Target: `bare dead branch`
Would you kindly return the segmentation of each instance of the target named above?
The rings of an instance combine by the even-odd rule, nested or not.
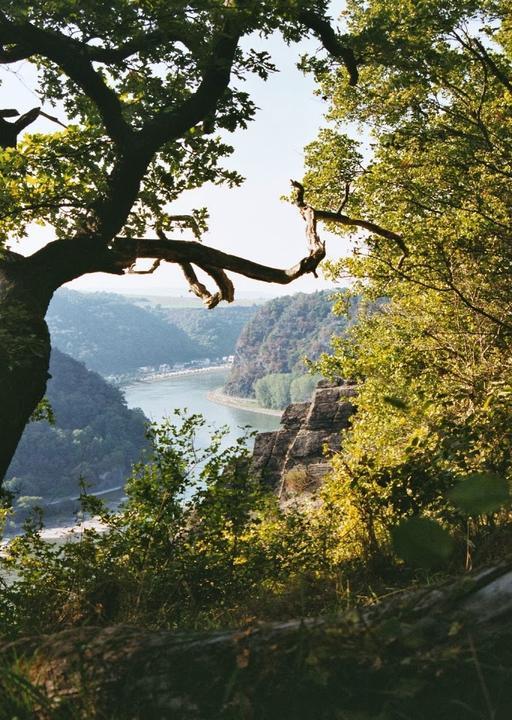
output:
[[[11,109],[7,108],[5,109],[0,109],[0,117],[16,117],[20,114],[19,113],[16,109]]]
[[[192,292],[203,300],[209,309],[222,300],[232,302],[234,298],[234,286],[225,271],[228,270],[251,278],[270,283],[287,284],[307,273],[317,274],[318,265],[325,258],[325,245],[318,235],[316,211],[304,201],[304,188],[300,183],[292,182],[297,190],[296,204],[306,224],[306,234],[308,254],[290,269],[279,269],[257,263],[235,255],[225,253],[195,241],[170,240],[159,227],[157,230],[158,240],[142,238],[116,238],[111,245],[111,251],[119,256],[115,268],[125,266],[133,272],[133,265],[138,258],[151,258],[180,265]],[[198,279],[193,264],[211,276],[217,285],[219,291],[213,294]],[[190,216],[175,216],[175,219],[190,222]]]
[[[304,189],[302,185],[295,181],[291,181],[293,187],[297,189],[297,194],[295,202],[302,216],[306,223],[306,235],[309,252],[309,257],[321,257],[322,260],[325,256],[325,243],[321,241],[317,231],[317,216],[316,212],[310,205],[305,202],[304,195]],[[316,266],[311,272],[317,278]]]
[[[375,223],[359,218],[353,218],[343,214],[338,211],[329,211],[312,208],[313,213],[316,219],[351,227],[359,227],[367,230],[371,233],[392,241],[396,243],[401,250],[404,257],[409,255],[407,247],[401,235],[393,231],[387,229]],[[308,207],[304,199],[304,187],[298,181],[292,180],[291,183],[296,191],[296,204],[303,207]]]
[[[206,286],[199,281],[191,263],[183,262],[185,263],[179,263],[191,291],[202,300],[208,309],[212,309],[223,299],[221,292],[213,293],[215,294],[210,293]]]
[[[48,114],[40,110],[40,115],[45,118],[59,125],[65,129],[67,129],[68,126],[62,122],[56,117]]]
[[[201,265],[202,269],[215,281],[219,289],[220,299],[230,303],[233,302],[235,294],[233,283],[227,275],[222,269],[206,265]]]
[[[190,242],[178,240],[169,240],[165,241],[145,239],[117,238],[113,244],[113,248],[122,252],[132,252],[139,257],[159,257],[163,260],[176,263],[191,261],[198,265],[205,264],[209,266],[232,271],[248,277],[270,283],[287,284],[304,274],[315,271],[319,263],[324,256],[308,257],[304,258],[296,265],[289,269],[279,269],[257,263],[238,256],[226,253],[196,242]]]
[[[148,270],[135,270],[135,263],[128,268],[127,273],[130,274],[135,274],[140,275],[151,274],[155,272],[159,268],[161,264],[161,259],[156,259]]]
[[[202,263],[198,263],[198,266],[209,275],[216,283],[219,291],[213,294],[199,281],[191,263],[179,263],[182,270],[192,292],[203,301],[208,308],[212,309],[222,300],[229,302],[234,301],[234,287],[231,281],[221,268],[212,266]],[[195,220],[192,216],[184,215],[182,216],[173,216],[173,219],[184,219],[188,221],[193,221],[197,233],[200,237],[200,232]],[[162,230],[158,228],[157,233],[160,240],[168,242],[168,239]]]

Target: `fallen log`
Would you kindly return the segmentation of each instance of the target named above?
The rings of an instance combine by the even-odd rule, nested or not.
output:
[[[512,563],[507,563],[437,586],[401,593],[389,600],[361,610],[349,609],[340,615],[270,624],[251,624],[241,630],[209,633],[182,633],[125,626],[73,628],[50,636],[24,639],[1,646],[0,653],[6,662],[15,658],[33,684],[43,692],[57,717],[209,720],[214,719],[280,720],[353,719],[465,720],[480,718],[487,720],[508,720],[512,714]],[[47,708],[40,708],[40,717],[52,717]]]

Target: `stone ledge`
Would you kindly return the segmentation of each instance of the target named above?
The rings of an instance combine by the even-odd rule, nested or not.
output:
[[[322,479],[329,471],[328,455],[324,455],[324,446],[335,452],[340,446],[340,433],[349,427],[351,418],[355,411],[355,406],[349,399],[357,395],[354,382],[320,380],[310,403],[295,403],[288,406],[284,412],[281,420],[282,426],[278,431],[259,433],[256,437],[253,455],[253,467],[265,483],[276,490],[282,487],[284,475],[297,467],[302,467],[317,488]]]

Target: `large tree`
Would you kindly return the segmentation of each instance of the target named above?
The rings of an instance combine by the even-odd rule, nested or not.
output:
[[[288,271],[267,267],[200,244],[167,238],[175,224],[190,224],[198,239],[205,222],[204,212],[186,217],[172,215],[172,204],[181,193],[209,181],[231,185],[241,182],[238,174],[222,168],[221,161],[230,151],[217,132],[244,128],[256,111],[248,95],[236,86],[250,72],[266,78],[273,68],[269,54],[241,47],[241,40],[255,31],[265,37],[278,30],[289,43],[312,33],[320,40],[331,60],[345,66],[352,84],[358,79],[354,55],[326,17],[327,0],[306,0],[298,2],[238,0],[180,2],[113,0],[109,2],[62,0],[36,4],[18,0],[3,0],[0,9],[0,62],[9,65],[26,59],[37,69],[37,92],[47,103],[64,109],[66,126],[48,134],[21,134],[43,111],[38,107],[22,113],[11,106],[0,111],[0,244],[0,366],[0,479],[5,473],[26,422],[45,392],[50,346],[44,316],[53,293],[61,285],[84,274],[98,271],[116,274],[128,273],[139,257],[179,264],[191,289],[211,307],[221,300],[233,300],[233,287],[225,269],[268,282],[287,283],[305,273],[314,272],[325,253],[317,234],[314,215],[302,201],[298,204],[306,223],[309,254]],[[56,239],[28,258],[8,250],[9,243],[29,233],[31,222],[52,226]],[[207,273],[218,288],[213,294],[198,280],[194,265]]]

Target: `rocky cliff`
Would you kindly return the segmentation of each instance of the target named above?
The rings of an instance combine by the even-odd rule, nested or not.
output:
[[[277,431],[260,433],[256,436],[253,454],[253,467],[263,480],[278,492],[281,498],[291,492],[314,489],[329,470],[329,456],[339,448],[341,431],[349,428],[351,417],[355,411],[355,406],[351,400],[356,394],[354,384],[349,382],[321,380],[318,385],[311,402],[299,403],[289,405],[284,412],[281,421],[282,427]]]

